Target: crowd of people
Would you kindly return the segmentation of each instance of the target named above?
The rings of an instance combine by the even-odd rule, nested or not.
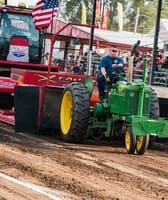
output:
[[[97,77],[99,93],[100,99],[104,98],[105,94],[105,84],[106,86],[108,80],[107,78],[108,76],[110,83],[115,83],[118,79],[115,78],[115,74],[116,70],[119,66],[123,68],[122,72],[127,72],[128,62],[128,57],[132,57],[133,61],[133,71],[134,77],[142,79],[143,72],[142,72],[144,65],[144,57],[146,58],[147,62],[147,71],[149,76],[147,77],[147,81],[148,81],[150,77],[150,73],[152,72],[152,65],[153,59],[152,50],[144,53],[139,50],[140,42],[142,41],[138,40],[131,48],[130,51],[130,55],[125,59],[122,58],[122,54],[120,57],[118,54],[118,48],[115,46],[111,46],[109,49],[108,55],[102,58],[99,65],[99,71]],[[158,50],[157,52],[155,69],[157,74],[156,78],[162,82],[158,84],[162,84],[163,80],[167,85],[168,80],[165,80],[165,77],[161,77],[163,76],[167,73],[168,65],[168,56],[164,57],[164,56],[163,52]],[[160,72],[165,72],[164,75]],[[160,77],[160,79],[157,78]]]
[[[133,58],[133,73],[141,73],[139,72],[143,69],[144,61],[144,57],[146,57],[147,61],[147,65],[148,71],[151,71],[152,65],[152,58],[153,60],[152,50],[150,51],[145,52],[145,53],[140,51],[140,47],[141,41],[139,40],[130,48],[130,52],[125,53],[119,52],[119,50],[116,45],[115,47],[114,45],[109,48],[107,54],[103,55],[99,56],[101,55],[96,54],[97,59],[95,63],[97,63],[94,65],[92,64],[93,69],[95,67],[94,73],[98,78],[98,84],[101,91],[99,92],[103,95],[103,88],[102,90],[105,80],[103,79],[105,78],[107,73],[108,75],[112,82],[112,75],[115,70],[115,65],[119,64],[123,66],[124,71],[126,72],[129,64],[129,57],[132,56]],[[83,74],[86,72],[87,64],[87,55],[77,57],[77,59],[70,63],[68,62],[64,64],[64,67],[60,66],[59,67],[60,70],[65,72],[79,74]],[[163,68],[168,70],[168,56],[164,57],[163,52],[158,50],[156,61],[156,71],[158,71]],[[47,62],[49,54],[45,54]],[[92,62],[94,59],[95,55],[92,56]],[[59,65],[58,61],[55,65]]]
[[[103,56],[98,56],[99,60],[96,65],[95,75],[97,76],[97,82],[99,91],[99,95],[102,100],[105,96],[105,85],[107,84],[107,80],[111,83],[115,83],[117,80],[115,76],[115,74],[118,68],[122,69],[123,72],[127,72],[128,67],[129,63],[129,57],[133,57],[133,73],[136,74],[142,75],[143,74],[142,69],[143,71],[144,61],[144,57],[146,57],[147,61],[147,68],[149,72],[151,72],[153,59],[152,50],[144,53],[140,51],[140,45],[141,41],[139,40],[134,44],[133,44],[130,50],[129,54],[122,55],[117,46],[112,45],[108,50],[107,54]],[[66,64],[63,68],[59,66],[60,70],[65,72],[79,74],[83,74],[86,72],[87,64],[87,56],[80,57],[76,57],[78,58],[72,63],[68,63],[68,61]],[[158,50],[156,60],[156,71],[158,71],[161,69],[168,69],[168,56],[164,57],[163,52]],[[48,54],[46,54],[46,59],[48,62]],[[56,66],[60,64],[56,61]]]
[[[127,54],[122,54],[117,48],[117,53],[115,54],[123,60],[123,65],[127,67],[129,64],[128,65],[129,60],[129,56],[133,56],[133,61],[134,71],[142,70],[143,69],[144,57],[146,57],[147,61],[147,66],[149,71],[150,71],[152,67],[152,63],[153,55],[152,56],[153,51],[151,50],[144,53],[145,52],[141,52],[139,46],[140,48],[141,41],[139,40],[134,44],[133,44],[130,50],[130,54],[128,51]],[[86,64],[87,67],[87,60],[86,56],[84,56],[85,58],[84,60],[82,55],[80,58],[73,62],[73,64],[67,63],[64,69],[64,71],[68,72],[77,73],[84,73],[85,71],[85,69],[83,69]],[[162,68],[168,68],[168,56],[164,57],[163,52],[158,50],[158,52],[156,60],[156,71],[158,71]],[[105,57],[108,55],[109,51],[104,55],[98,55],[97,58],[98,58],[96,62],[95,61],[97,68],[100,68],[99,67],[99,63],[103,57]],[[97,75],[98,69],[94,70],[95,74],[96,75]],[[94,60],[94,56],[93,55],[92,60]]]
[[[152,49],[151,51],[148,51],[144,53],[139,50],[140,42],[142,41],[138,40],[137,43],[134,44],[131,49],[131,56],[134,56],[134,67],[136,67],[138,69],[142,69],[143,67],[143,58],[146,57],[147,61],[147,65],[149,70],[150,70],[152,66],[153,53]],[[164,57],[163,51],[158,49],[157,51],[156,60],[156,71],[158,71],[162,68],[168,68],[168,56]]]

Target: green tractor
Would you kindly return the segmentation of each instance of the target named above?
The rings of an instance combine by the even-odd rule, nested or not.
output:
[[[106,138],[111,137],[117,132],[119,134],[124,134],[126,151],[130,154],[134,154],[135,152],[139,155],[144,154],[149,144],[150,135],[152,135],[164,138],[168,137],[168,120],[159,118],[159,103],[156,94],[151,88],[146,85],[146,59],[144,59],[144,72],[143,81],[135,82],[119,81],[114,84],[112,84],[106,98],[91,107],[89,101],[93,87],[92,80],[87,77],[84,84],[76,82],[70,83],[65,87],[62,98],[60,112],[60,122],[61,136],[65,142],[82,143],[86,136],[86,133],[92,134],[90,133],[102,132]]]

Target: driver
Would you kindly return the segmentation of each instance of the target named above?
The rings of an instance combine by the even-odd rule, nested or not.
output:
[[[5,26],[4,26],[2,31],[4,36],[5,36],[6,39],[7,37],[8,41],[12,36],[17,34],[18,30],[18,28],[17,27],[12,25],[11,20],[12,19],[6,18],[5,21]]]
[[[8,17],[5,21],[5,29],[9,30],[8,31],[13,28],[12,23],[11,25],[11,21]]]
[[[108,55],[102,58],[99,65],[99,69],[100,69],[97,76],[98,86],[99,94],[99,98],[102,99],[105,97],[105,91],[106,81],[107,75],[112,83],[113,81],[114,83],[113,79],[113,74],[117,71],[117,67],[123,67],[124,65],[124,64],[123,60],[119,57],[117,56],[118,54],[118,50],[116,46],[112,46],[109,48],[109,52]]]

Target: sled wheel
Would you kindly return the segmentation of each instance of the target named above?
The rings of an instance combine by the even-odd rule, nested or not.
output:
[[[132,134],[132,130],[130,127],[126,129],[125,136],[125,144],[126,150],[128,154],[134,154],[135,150],[136,140],[136,136]]]
[[[67,85],[64,90],[62,99],[61,103],[60,114],[60,122],[61,136],[63,140],[63,141],[75,143],[80,143],[84,140],[87,130],[89,118],[89,95],[87,89],[83,84],[74,82]]]
[[[136,152],[139,156],[140,155],[144,154],[148,147],[149,143],[149,135],[145,135],[147,136],[138,136],[136,142],[136,148],[135,146]]]

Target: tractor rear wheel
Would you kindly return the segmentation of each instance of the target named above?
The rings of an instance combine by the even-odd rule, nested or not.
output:
[[[65,88],[63,94],[60,111],[60,122],[61,136],[63,140],[63,141],[75,143],[82,143],[85,137],[87,130],[89,119],[89,95],[87,89],[83,84],[75,82],[71,83],[69,83]]]
[[[159,100],[155,91],[154,90],[153,88],[152,90],[151,98],[150,109],[150,117],[153,119],[158,119],[160,116],[159,101]],[[150,136],[148,148],[150,148],[151,144],[152,146],[153,141],[157,140],[156,139],[156,136]]]
[[[153,89],[152,90],[151,98],[150,109],[150,117],[154,119],[158,119],[160,115],[159,103],[159,99],[158,99],[157,95]]]
[[[148,134],[145,136],[138,136],[136,142],[136,148],[135,146],[136,152],[139,156],[140,155],[144,154],[148,147],[149,143],[149,135]]]
[[[125,136],[125,144],[126,150],[128,154],[134,154],[135,150],[136,142],[136,136],[132,133],[132,129],[133,128],[129,127],[126,129]]]

